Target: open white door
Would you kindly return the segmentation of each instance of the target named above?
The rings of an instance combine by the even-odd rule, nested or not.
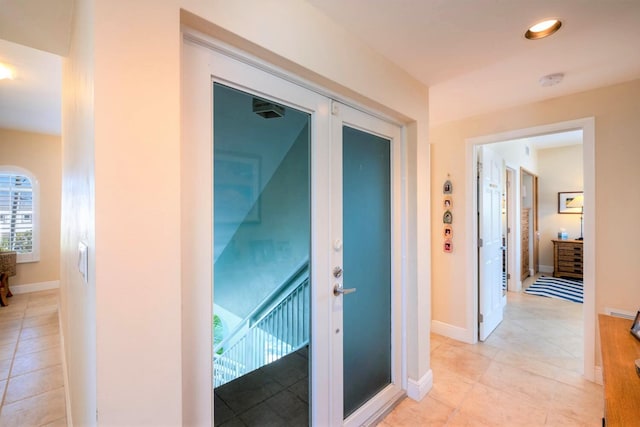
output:
[[[502,177],[504,169],[504,160],[487,146],[478,147],[478,168],[479,180],[478,184],[479,240],[478,258],[479,272],[479,340],[484,341],[493,331],[503,319],[502,289],[503,255],[501,205]]]

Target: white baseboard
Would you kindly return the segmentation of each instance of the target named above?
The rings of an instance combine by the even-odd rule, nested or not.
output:
[[[59,289],[59,280],[55,281],[41,282],[28,284],[14,285],[10,285],[10,289],[13,294],[21,294],[40,291],[54,289]]]
[[[595,366],[594,371],[595,382],[598,384],[603,385],[603,371],[601,366]]]
[[[450,338],[467,343],[472,344],[474,343],[473,336],[473,331],[468,331],[467,329],[456,326],[451,325],[437,320],[432,320],[431,325],[431,332]]]
[[[61,357],[63,373],[63,380],[65,395],[66,416],[67,422],[67,426],[73,426],[72,417],[70,392],[68,372],[68,367],[66,357],[65,345],[64,332],[62,326],[61,312],[58,309],[58,322],[60,337],[60,345]]]
[[[539,271],[542,273],[553,273],[554,269],[554,267],[553,266],[545,265],[539,265]]]
[[[407,396],[412,399],[416,401],[421,401],[432,388],[433,386],[433,374],[431,368],[422,378],[417,381],[409,378],[407,384]]]

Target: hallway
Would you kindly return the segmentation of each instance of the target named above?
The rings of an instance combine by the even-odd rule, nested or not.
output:
[[[603,387],[582,378],[582,304],[518,293],[509,292],[503,321],[484,343],[470,345],[433,334],[431,340],[431,364],[433,371],[434,387],[421,403],[405,398],[379,425],[383,427],[427,425],[434,426],[502,426],[525,425],[529,426],[562,425],[601,426],[604,406]]]
[[[58,295],[59,291],[57,289],[24,294],[15,294],[9,301],[9,306],[0,308],[0,390],[2,394],[0,402],[0,427],[33,426],[61,427],[67,425],[65,403],[65,398],[58,317]]]

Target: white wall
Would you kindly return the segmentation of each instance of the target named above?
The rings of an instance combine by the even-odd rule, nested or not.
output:
[[[60,205],[61,183],[61,140],[59,136],[4,129],[0,129],[0,165],[10,165],[20,167],[33,173],[39,184],[39,228],[40,232],[39,247],[40,256],[38,262],[21,263],[17,265],[16,276],[9,279],[11,287],[22,285],[36,284],[46,282],[58,282],[60,275]]]
[[[74,15],[69,56],[63,61],[63,94],[62,105],[63,111],[61,258],[60,273],[61,304],[60,309],[66,366],[65,390],[70,399],[71,405],[67,411],[68,425],[89,426],[96,424],[96,376],[97,360],[96,289],[97,281],[95,263],[97,249],[95,235],[95,198],[94,103],[94,86],[93,1],[75,1],[74,6]],[[84,283],[77,267],[79,241],[87,242],[89,259],[88,283]],[[111,317],[118,317],[119,313],[115,310]]]
[[[305,2],[294,0],[237,1],[215,0],[142,0],[126,3],[103,0],[78,0],[72,55],[65,67],[65,195],[65,211],[71,214],[63,229],[63,314],[66,318],[65,337],[73,343],[68,346],[69,377],[74,419],[80,425],[92,425],[91,413],[97,407],[101,425],[178,425],[182,424],[180,209],[180,82],[181,20],[360,103],[389,114],[407,124],[409,171],[409,256],[407,314],[411,322],[407,327],[408,375],[418,382],[429,372],[430,273],[427,120],[427,89],[393,64],[385,60]],[[89,286],[82,286],[72,267],[79,238],[88,239],[91,253]],[[181,13],[181,6],[194,14]]]
[[[540,240],[540,265],[546,267],[545,271],[553,271],[553,245],[551,240],[557,238],[557,234],[560,229],[564,229],[568,232],[569,238],[576,238],[580,236],[580,215],[574,214],[558,214],[558,192],[583,191],[583,181],[582,144],[569,146],[538,150],[539,166],[539,227],[541,235]]]

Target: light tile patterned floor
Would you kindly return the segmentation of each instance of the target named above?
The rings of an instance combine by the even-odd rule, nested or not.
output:
[[[0,426],[49,426],[66,426],[65,394],[64,389],[58,318],[58,289],[27,294],[17,294],[8,300],[9,306],[0,308]]]
[[[604,403],[602,386],[583,379],[581,374],[583,363],[582,352],[583,332],[581,304],[520,293],[509,292],[504,320],[484,344],[469,345],[433,334],[431,340],[431,363],[434,380],[433,390],[419,403],[406,398],[380,423],[381,427],[406,426],[601,426]]]
[[[504,321],[484,344],[469,345],[436,335],[431,338],[431,362],[434,378],[434,387],[421,403],[406,399],[379,424],[383,427],[398,426],[540,426],[550,425],[581,426],[600,426],[603,410],[603,387],[582,379],[582,305],[558,300],[517,293],[509,293]],[[66,420],[57,309],[58,290],[16,295],[10,299],[10,306],[0,308],[0,426],[66,426]]]

